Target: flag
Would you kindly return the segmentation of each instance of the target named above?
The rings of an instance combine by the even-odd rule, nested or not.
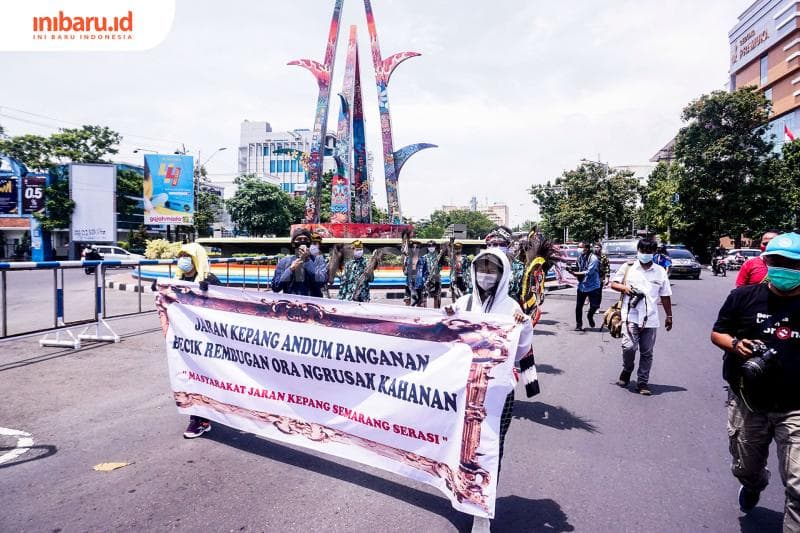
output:
[[[793,142],[795,139],[795,137],[791,130],[789,129],[788,124],[784,123],[784,142],[788,143],[789,142]]]

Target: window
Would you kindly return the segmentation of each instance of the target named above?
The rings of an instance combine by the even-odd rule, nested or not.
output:
[[[278,173],[282,173],[283,171],[283,162],[282,160],[278,160],[277,163],[277,171]]]
[[[760,83],[762,86],[768,83],[768,57],[765,53],[760,59]]]
[[[265,157],[269,156],[269,145],[264,145],[263,147],[263,151],[262,155]]]
[[[270,160],[269,166],[270,172],[271,173],[275,173],[276,171],[276,164],[275,160]]]
[[[293,172],[297,172],[298,170],[297,160],[292,160],[291,163],[291,171]]]
[[[765,89],[764,95],[766,99],[767,100],[771,102],[773,101],[773,90],[774,89],[770,88],[766,90]]]

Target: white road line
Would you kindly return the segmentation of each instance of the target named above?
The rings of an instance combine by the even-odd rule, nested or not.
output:
[[[0,435],[17,437],[17,444],[15,448],[0,456],[0,464],[13,460],[28,451],[33,447],[34,442],[30,434],[22,431],[0,427]]]

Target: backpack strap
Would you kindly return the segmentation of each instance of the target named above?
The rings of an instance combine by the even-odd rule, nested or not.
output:
[[[473,295],[471,294],[470,294],[467,302],[467,306],[466,311],[469,312],[472,310]]]
[[[622,284],[625,285],[628,275],[630,269],[633,265],[633,262],[626,262],[626,269],[622,280]],[[625,294],[621,291],[619,299],[619,303],[620,307],[621,307]]]

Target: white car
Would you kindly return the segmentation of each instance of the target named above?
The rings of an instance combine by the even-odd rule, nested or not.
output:
[[[95,245],[94,248],[103,258],[103,260],[136,260],[145,259],[144,255],[134,254],[129,252],[118,246],[104,245]]]

